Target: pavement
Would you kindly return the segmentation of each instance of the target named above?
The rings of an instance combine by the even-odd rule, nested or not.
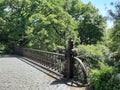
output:
[[[65,84],[62,80],[58,80],[52,77],[45,73],[44,68],[43,70],[40,66],[39,68],[40,69],[38,69],[31,65],[16,57],[11,57],[7,56],[9,57],[0,57],[0,90],[87,90],[84,88],[72,87]]]

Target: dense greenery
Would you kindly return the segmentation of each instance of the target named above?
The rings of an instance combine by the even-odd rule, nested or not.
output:
[[[80,21],[78,28],[80,30],[78,30],[81,42],[81,44],[96,44],[97,42],[102,40],[102,36],[104,35],[103,32],[104,34],[104,30],[106,26],[106,22],[105,18],[104,18],[100,15],[98,14],[98,10],[89,3],[88,4],[83,6],[82,10],[83,14],[83,15],[79,17],[83,19],[79,19],[79,23]]]
[[[0,41],[4,44],[8,45],[8,43],[17,43],[22,46],[32,47],[33,48],[37,48],[45,50],[49,50],[53,51],[57,50],[61,50],[65,49],[66,45],[66,41],[67,41],[69,37],[73,37],[74,41],[77,44],[81,43],[84,44],[96,44],[98,40],[99,41],[100,41],[103,35],[105,28],[105,20],[100,14],[99,16],[98,10],[89,3],[90,4],[83,4],[81,1],[77,0],[35,0],[37,1],[29,0],[0,0],[0,9],[1,13],[0,18],[1,27],[0,31],[1,36]],[[94,14],[95,15],[91,16],[90,15]]]
[[[116,11],[114,14],[110,9],[109,14],[110,12],[110,16],[114,21],[114,27],[109,30],[106,33],[106,21],[105,17],[101,16],[97,8],[93,6],[90,2],[88,4],[84,4],[81,0],[0,0],[0,48],[1,50],[5,49],[8,52],[13,52],[11,51],[14,45],[17,44],[23,47],[26,47],[40,49],[50,51],[58,51],[62,53],[66,48],[68,38],[72,37],[74,41],[75,47],[78,53],[78,55],[86,64],[90,64],[88,66],[91,70],[91,74],[93,78],[89,79],[91,84],[95,89],[96,90],[111,90],[108,88],[116,88],[113,90],[119,90],[120,86],[118,82],[118,86],[117,88],[117,83],[113,84],[112,81],[116,81],[117,82],[116,72],[114,68],[120,68],[120,6],[118,1],[115,5]],[[100,62],[105,63],[106,67],[102,64],[99,65]],[[101,79],[102,78],[106,81],[102,81]],[[103,83],[105,83],[105,85],[103,88]],[[106,66],[109,65],[111,66]]]
[[[110,17],[114,22],[114,27],[112,29],[111,28],[107,34],[108,40],[109,41],[108,44],[109,44],[108,47],[110,48],[111,54],[112,59],[110,60],[114,63],[114,67],[115,65],[120,71],[120,1],[116,1],[115,3],[112,3],[112,6],[113,4],[116,10],[115,11],[109,10]]]
[[[91,85],[93,90],[119,90],[120,88],[120,80],[117,76],[117,72],[115,68],[105,65],[102,63],[100,63],[100,68],[98,69],[92,70],[91,76],[90,79]]]
[[[76,48],[78,55],[83,61],[84,62],[92,69],[98,68],[99,66],[98,67],[99,63],[98,65],[99,62],[105,63],[105,61],[109,60],[109,50],[106,46],[97,44],[98,45],[80,45]]]
[[[100,68],[98,68],[94,70],[92,70],[91,75],[90,81],[93,88],[93,90],[119,90],[120,88],[120,80],[117,76],[118,71],[120,74],[120,42],[119,44],[120,38],[120,2],[118,1],[114,3],[111,4],[115,6],[116,10],[117,11],[113,11],[109,10],[110,18],[111,19],[114,21],[114,27],[107,31],[107,32],[104,37],[104,39],[102,43],[102,44],[107,46],[110,50],[109,54],[109,58],[107,61],[105,58],[105,62],[107,62],[107,64],[100,64]],[[119,70],[117,71],[116,72],[116,67]],[[109,65],[111,66],[108,66]]]

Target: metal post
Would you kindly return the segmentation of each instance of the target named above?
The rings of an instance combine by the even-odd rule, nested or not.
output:
[[[74,52],[72,51],[73,47],[73,41],[71,37],[68,42],[68,48],[65,53],[66,64],[65,69],[65,75],[67,79],[72,79],[73,78],[73,74],[74,62],[73,58],[74,56]]]

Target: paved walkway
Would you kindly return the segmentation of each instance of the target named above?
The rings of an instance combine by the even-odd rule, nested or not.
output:
[[[41,70],[39,70],[30,65],[15,57],[0,57],[0,90],[86,90],[84,89],[80,89],[72,88],[68,86],[61,81],[57,81],[57,80],[51,77],[44,73],[42,67]]]

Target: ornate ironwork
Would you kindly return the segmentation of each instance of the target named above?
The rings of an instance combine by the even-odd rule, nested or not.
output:
[[[86,67],[84,65],[82,61],[82,59],[81,61],[78,57],[74,57],[75,62],[74,65],[74,69],[73,74],[74,72],[73,77],[74,75],[73,80],[73,82],[80,85],[88,84],[87,75]]]
[[[70,38],[68,42],[68,49],[66,50],[65,54],[66,55],[52,52],[50,52],[39,50],[32,49],[26,48],[21,48],[17,47],[19,46],[15,47],[15,52],[20,55],[27,57],[47,67],[48,67],[53,70],[58,72],[59,73],[64,74],[64,76],[68,79],[72,80],[72,83],[80,84],[83,85],[88,83],[87,78],[87,72],[85,67],[82,61],[83,60],[80,60],[77,56],[76,58],[76,54],[74,50],[73,49],[73,40]]]
[[[68,42],[68,48],[65,52],[66,65],[65,70],[65,78],[66,76],[68,80],[69,79],[73,78],[73,71],[74,63],[73,56],[74,58],[74,53],[72,49],[73,49],[73,41],[71,37]]]
[[[50,52],[40,50],[25,48],[17,48],[16,53],[25,57],[27,57],[47,67],[48,67],[53,70],[59,73],[63,73],[65,60],[64,56],[65,58],[64,54],[62,54]]]
[[[67,78],[67,79],[71,79],[73,83],[74,83],[78,84],[83,85],[88,83],[87,78],[87,72],[85,67],[82,61],[78,58],[75,50],[73,50],[73,41],[71,37],[68,42],[68,48],[65,53],[66,64],[65,71],[66,72],[65,75]]]

